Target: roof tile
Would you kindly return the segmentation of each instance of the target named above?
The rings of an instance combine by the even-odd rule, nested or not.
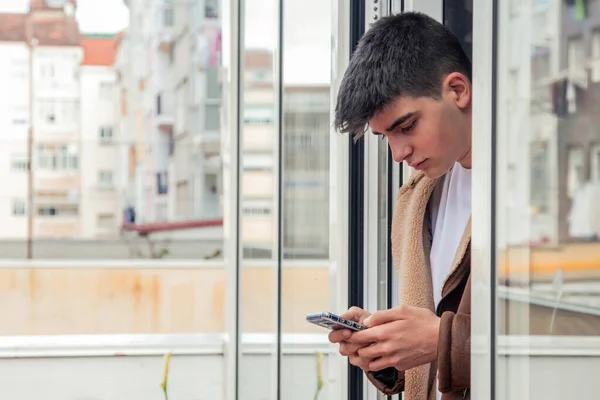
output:
[[[82,65],[91,65],[104,66],[113,65],[114,62],[116,49],[115,44],[116,38],[107,38],[87,37],[83,36],[81,39],[81,43],[83,47],[84,55]]]

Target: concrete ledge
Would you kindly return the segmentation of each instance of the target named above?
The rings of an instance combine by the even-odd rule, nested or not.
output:
[[[227,334],[222,334],[121,334],[117,335],[58,335],[36,336],[15,336],[3,337],[0,341],[0,358],[36,358],[146,356],[163,355],[168,352],[177,355],[224,355],[227,343]],[[336,349],[328,343],[326,331],[322,334],[282,334],[282,350],[284,354],[313,354],[318,351],[325,353]],[[251,333],[242,335],[242,350],[244,354],[273,354],[277,351],[276,344],[276,336],[271,334]]]
[[[147,269],[202,269],[227,268],[228,262],[222,259],[208,260],[175,260],[171,259],[157,260],[123,259],[92,260],[86,259],[79,260],[71,259],[63,260],[43,259],[29,260],[18,259],[12,260],[6,260],[0,260],[0,270],[5,269],[138,269],[142,270]],[[330,263],[327,259],[321,260],[308,259],[306,260],[285,260],[281,263],[283,268],[329,268]],[[243,260],[242,264],[242,268],[262,268],[269,267],[275,270],[278,266],[277,262],[273,260],[257,260]]]
[[[498,354],[510,356],[548,357],[563,356],[592,357],[600,357],[600,336],[537,336],[515,335],[504,335],[498,337]]]
[[[21,336],[3,337],[0,341],[0,358],[44,358],[67,357],[157,356],[170,352],[175,355],[224,355],[228,341],[227,334],[156,334],[124,335],[62,335],[40,336]],[[600,357],[600,337],[564,336],[515,336],[498,336],[498,355],[503,356],[552,357],[561,356]],[[321,334],[282,334],[282,350],[284,354],[294,355],[313,354],[318,351],[327,354],[338,350],[328,342],[326,331]],[[263,333],[243,333],[241,346],[243,354],[267,355],[276,353],[276,335]]]

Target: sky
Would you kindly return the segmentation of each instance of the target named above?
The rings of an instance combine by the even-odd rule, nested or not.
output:
[[[285,0],[285,4],[283,25],[284,43],[283,57],[284,81],[290,84],[329,84],[331,73],[331,31],[332,19],[330,2],[323,0]],[[277,5],[280,0],[245,0],[244,39],[246,49],[266,48],[272,50],[277,47]],[[223,47],[229,46],[229,27],[226,20],[223,25]],[[222,11],[225,16],[228,12],[228,1],[222,1]]]
[[[331,10],[330,3],[323,0],[286,0],[284,14],[284,80],[289,83],[320,84],[329,84],[331,72]],[[277,46],[277,5],[280,0],[245,0],[244,42],[247,49],[265,48],[272,50]],[[78,0],[77,18],[82,33],[115,33],[127,27],[129,16],[129,12],[122,0]],[[29,0],[0,0],[0,12],[27,12]],[[228,47],[229,26],[226,18],[223,22],[223,46]],[[228,1],[221,1],[223,15],[228,15]]]
[[[77,18],[79,22],[81,32],[88,33],[115,33],[126,27],[128,23],[128,11],[122,0],[78,0],[78,5]],[[0,0],[0,12],[5,13],[12,13],[25,12],[28,10],[29,0]]]

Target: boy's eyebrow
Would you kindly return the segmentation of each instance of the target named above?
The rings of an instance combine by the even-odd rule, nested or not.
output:
[[[387,128],[386,129],[387,133],[392,131],[398,126],[403,123],[417,114],[419,113],[417,112],[409,112],[399,117]],[[373,131],[372,133],[376,135],[382,135],[382,133]]]
[[[386,129],[387,133],[393,131],[396,127],[412,117],[416,114],[418,114],[415,112],[410,112],[398,118],[387,128]]]

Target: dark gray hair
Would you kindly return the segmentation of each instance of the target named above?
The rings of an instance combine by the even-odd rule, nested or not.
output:
[[[357,138],[363,135],[367,127],[368,120],[400,96],[440,98],[442,81],[449,74],[455,72],[461,73],[471,80],[471,62],[454,34],[436,20],[422,13],[408,12],[383,18],[373,24],[361,39],[353,54],[343,78],[338,92],[334,125],[337,130],[343,133],[351,133]]]

